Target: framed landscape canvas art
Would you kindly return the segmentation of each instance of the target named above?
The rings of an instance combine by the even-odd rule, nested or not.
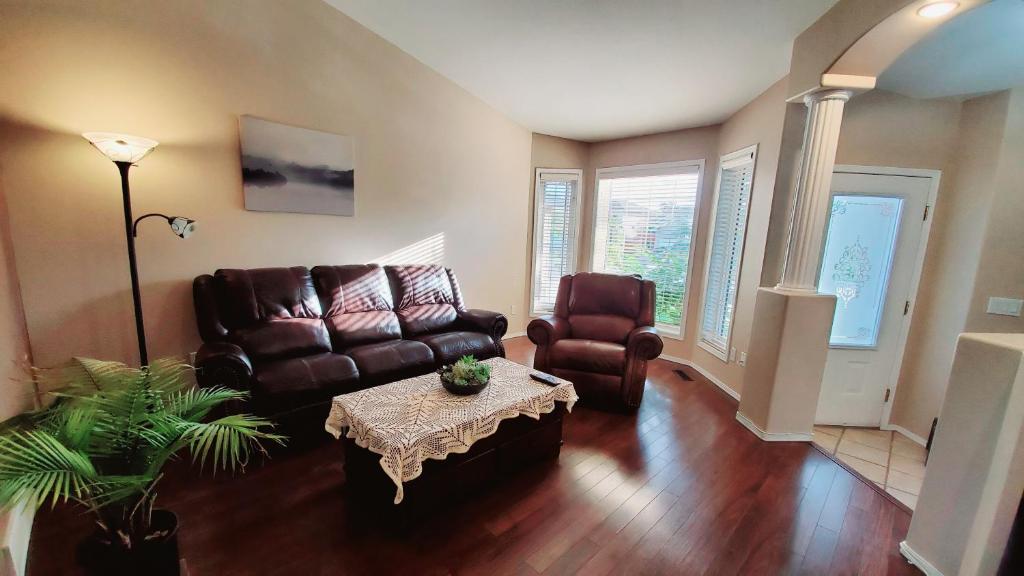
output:
[[[243,185],[246,210],[352,216],[355,210],[354,143],[351,137],[279,124],[251,116],[240,116],[240,131]]]

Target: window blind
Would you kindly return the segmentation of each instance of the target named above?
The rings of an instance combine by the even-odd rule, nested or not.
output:
[[[728,358],[728,349],[735,308],[750,198],[756,148],[751,147],[721,158],[713,221],[713,227],[704,294],[700,339],[724,359]]]
[[[699,164],[672,164],[599,170],[591,267],[595,271],[622,274],[636,274],[657,283],[656,323],[673,331],[680,330],[683,322],[683,308],[688,282],[687,278],[700,172]]]
[[[541,314],[553,311],[560,277],[575,272],[579,193],[581,177],[581,171],[558,171],[538,170],[536,188],[534,228],[533,281],[531,304],[531,314]]]

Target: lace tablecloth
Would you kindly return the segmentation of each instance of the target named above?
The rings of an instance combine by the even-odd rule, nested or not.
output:
[[[554,410],[556,401],[565,402],[567,410],[571,410],[578,397],[571,383],[564,380],[555,388],[528,378],[533,369],[501,358],[483,361],[491,366],[490,384],[477,395],[461,396],[452,394],[442,387],[438,375],[434,373],[335,397],[325,426],[326,430],[337,438],[344,434],[358,445],[380,455],[382,468],[398,487],[394,503],[399,504],[403,498],[403,483],[417,478],[422,472],[422,463],[429,459],[444,460],[450,453],[466,453],[477,440],[494,434],[502,420],[526,415],[535,419]]]

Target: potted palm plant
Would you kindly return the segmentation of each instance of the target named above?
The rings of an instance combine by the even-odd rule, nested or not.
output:
[[[0,431],[0,506],[39,505],[75,502],[94,515],[98,529],[79,548],[79,561],[90,574],[178,574],[177,519],[173,512],[153,508],[164,465],[182,451],[190,451],[193,462],[231,470],[243,469],[253,451],[264,452],[261,441],[283,442],[283,437],[272,433],[270,421],[245,414],[233,414],[210,419],[211,411],[223,402],[245,399],[246,393],[224,388],[196,388],[189,366],[167,358],[138,369],[115,362],[76,358],[68,367],[36,372],[36,382],[56,398],[50,406],[6,422]]]

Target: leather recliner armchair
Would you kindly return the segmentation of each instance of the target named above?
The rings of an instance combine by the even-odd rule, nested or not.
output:
[[[594,273],[580,273],[561,277],[553,314],[535,319],[528,326],[528,336],[537,347],[533,364],[536,369],[573,382],[583,401],[637,408],[641,403],[647,371],[647,362],[659,356],[664,344],[654,328],[655,300],[655,283],[637,277]]]

